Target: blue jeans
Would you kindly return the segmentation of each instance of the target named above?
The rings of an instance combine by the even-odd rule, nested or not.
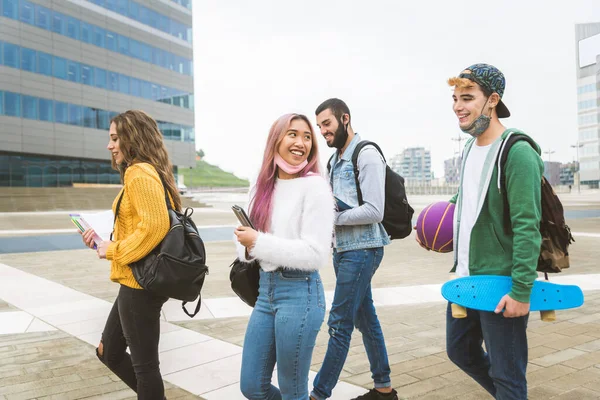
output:
[[[467,318],[457,319],[452,317],[450,303],[447,307],[447,353],[451,361],[469,375],[495,398],[502,400],[527,400],[527,392],[526,370],[528,359],[528,350],[526,330],[529,315],[516,318],[506,318],[501,314],[467,309]],[[481,348],[484,342],[487,353]]]
[[[270,273],[260,270],[259,297],[249,320],[244,341],[240,384],[243,395],[247,398],[253,400],[267,399],[308,400],[308,377],[312,355],[317,335],[324,319],[325,311],[324,289],[318,271],[278,270]],[[270,384],[275,364],[277,363],[279,389]]]
[[[391,387],[389,362],[382,330],[373,303],[371,288],[371,281],[383,257],[383,247],[377,248],[356,250],[340,252],[334,251],[333,259],[336,276],[336,284],[333,303],[331,308],[328,322],[330,339],[322,366],[314,381],[314,388],[311,394],[314,398],[321,400],[331,397],[332,391],[338,380],[347,356],[354,326],[361,332],[369,363],[375,388]]]

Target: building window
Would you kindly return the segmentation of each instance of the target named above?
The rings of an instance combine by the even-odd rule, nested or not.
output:
[[[53,102],[52,100],[44,99],[39,99],[39,118],[41,121],[45,121],[52,122],[53,120]]]
[[[35,120],[39,119],[38,118],[38,99],[35,97],[24,95],[22,95],[22,110],[23,118]]]
[[[53,14],[52,25],[52,31],[61,35],[65,35],[65,23],[63,15],[56,13]]]
[[[92,43],[92,33],[93,29],[91,25],[85,22],[81,22],[81,33],[80,37],[81,41],[85,42],[86,43]]]
[[[140,80],[135,78],[131,78],[130,81],[130,92],[132,96],[141,97],[141,82]]]
[[[112,32],[108,31],[106,33],[106,49],[115,52],[117,51],[116,36],[116,34]]]
[[[19,46],[14,45],[10,43],[3,43],[3,64],[8,67],[19,68]]]
[[[93,86],[94,82],[93,69],[94,68],[87,65],[82,64],[81,67],[81,77],[82,83],[88,85]]]
[[[31,72],[36,72],[36,60],[37,56],[36,51],[22,47],[21,52],[21,69]]]
[[[82,126],[83,119],[82,116],[82,107],[77,105],[72,104],[68,104],[68,123],[71,125]]]
[[[126,76],[119,74],[119,91],[124,94],[129,94],[129,78]]]
[[[67,73],[66,60],[63,58],[54,56],[53,59],[53,73],[54,77],[65,80],[67,79]]]
[[[19,4],[18,0],[3,0],[3,14],[4,16],[12,19],[17,20],[19,19],[19,9],[18,11]]]
[[[98,110],[97,115],[98,119],[97,123],[98,129],[104,130],[108,130],[110,126],[109,127],[110,119],[109,112],[105,110]]]
[[[29,2],[24,0],[20,0],[20,21],[24,22],[28,24],[34,25],[34,8],[33,4]]]
[[[106,87],[106,70],[99,68],[94,68],[95,85],[96,87],[105,89]]]
[[[67,124],[68,122],[68,115],[67,104],[62,102],[55,101],[54,104],[54,108],[55,112],[54,114],[55,118],[54,119],[56,123],[60,123]]]
[[[80,28],[79,21],[71,17],[68,17],[67,22],[67,36],[73,39],[78,40],[79,40],[79,36]]]
[[[50,30],[50,17],[51,13],[50,10],[44,7],[37,5],[35,6],[36,12],[36,26],[43,29],[48,30]]]
[[[80,82],[80,78],[79,63],[77,63],[73,61],[68,61],[67,64],[67,80],[78,83]]]
[[[118,91],[118,74],[114,72],[109,72],[108,75],[108,89],[112,91]]]
[[[15,93],[8,92],[4,92],[4,115],[8,116],[19,117],[21,116],[21,102],[20,95]]]
[[[118,35],[118,52],[124,55],[129,55],[129,40],[126,36]]]
[[[92,43],[96,46],[103,48],[105,48],[105,42],[106,32],[103,28],[95,26],[93,30],[93,38]]]
[[[84,127],[92,128],[96,128],[98,127],[97,118],[97,109],[88,107],[84,107]]]
[[[38,59],[37,68],[37,72],[44,75],[51,76],[52,76],[52,56],[46,53],[40,52],[38,50],[37,55],[37,61]]]

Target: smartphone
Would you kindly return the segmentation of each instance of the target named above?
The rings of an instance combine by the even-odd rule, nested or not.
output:
[[[338,211],[343,211],[351,209],[352,207],[347,204],[336,197],[334,197],[336,202],[336,204]]]
[[[248,216],[243,208],[237,205],[231,206],[233,211],[242,226],[246,226],[255,229]]]

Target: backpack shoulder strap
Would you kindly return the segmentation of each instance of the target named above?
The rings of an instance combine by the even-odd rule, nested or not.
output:
[[[358,158],[361,151],[364,147],[368,145],[372,145],[380,153],[386,163],[385,157],[380,148],[376,143],[369,141],[364,140],[358,143],[353,152],[352,159],[352,163],[354,171],[355,183],[357,190],[357,194],[359,205],[363,205],[363,200],[359,182],[359,177]]]
[[[110,235],[110,239],[112,242],[114,231],[114,226],[116,225],[116,221],[119,213],[120,207],[121,202],[125,191],[125,184],[123,187],[116,206],[114,215],[113,226],[113,230]],[[168,210],[172,209],[171,203],[167,189],[167,187],[164,181],[160,175],[159,175],[163,188],[165,194],[165,198],[166,206]]]
[[[510,234],[511,230],[509,206],[506,187],[505,168],[509,153],[510,150],[515,143],[522,140],[528,142],[535,149],[535,143],[533,139],[519,131],[513,131],[505,138],[498,155],[498,171],[497,169],[498,177],[498,189],[502,194],[505,212],[504,219],[505,220],[504,224],[505,232]]]
[[[337,152],[337,149],[336,152],[333,153],[329,159],[327,163],[327,168],[329,175],[331,172],[331,163]]]

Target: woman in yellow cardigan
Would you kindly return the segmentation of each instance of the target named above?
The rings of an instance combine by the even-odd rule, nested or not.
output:
[[[112,156],[112,167],[120,171],[124,193],[114,230],[113,241],[93,242],[94,233],[91,229],[83,233],[83,240],[88,247],[93,248],[96,244],[98,256],[111,261],[110,279],[120,284],[120,290],[107,320],[97,352],[98,359],[137,393],[139,399],[164,399],[164,387],[159,368],[158,346],[159,342],[161,309],[167,298],[153,294],[143,289],[136,281],[128,264],[143,258],[165,237],[170,225],[165,199],[164,186],[169,194],[173,209],[181,210],[181,201],[176,187],[168,154],[156,121],[142,111],[131,110],[113,117],[110,125],[108,149]],[[114,212],[120,192],[112,206]],[[125,351],[129,347],[131,355]]]

